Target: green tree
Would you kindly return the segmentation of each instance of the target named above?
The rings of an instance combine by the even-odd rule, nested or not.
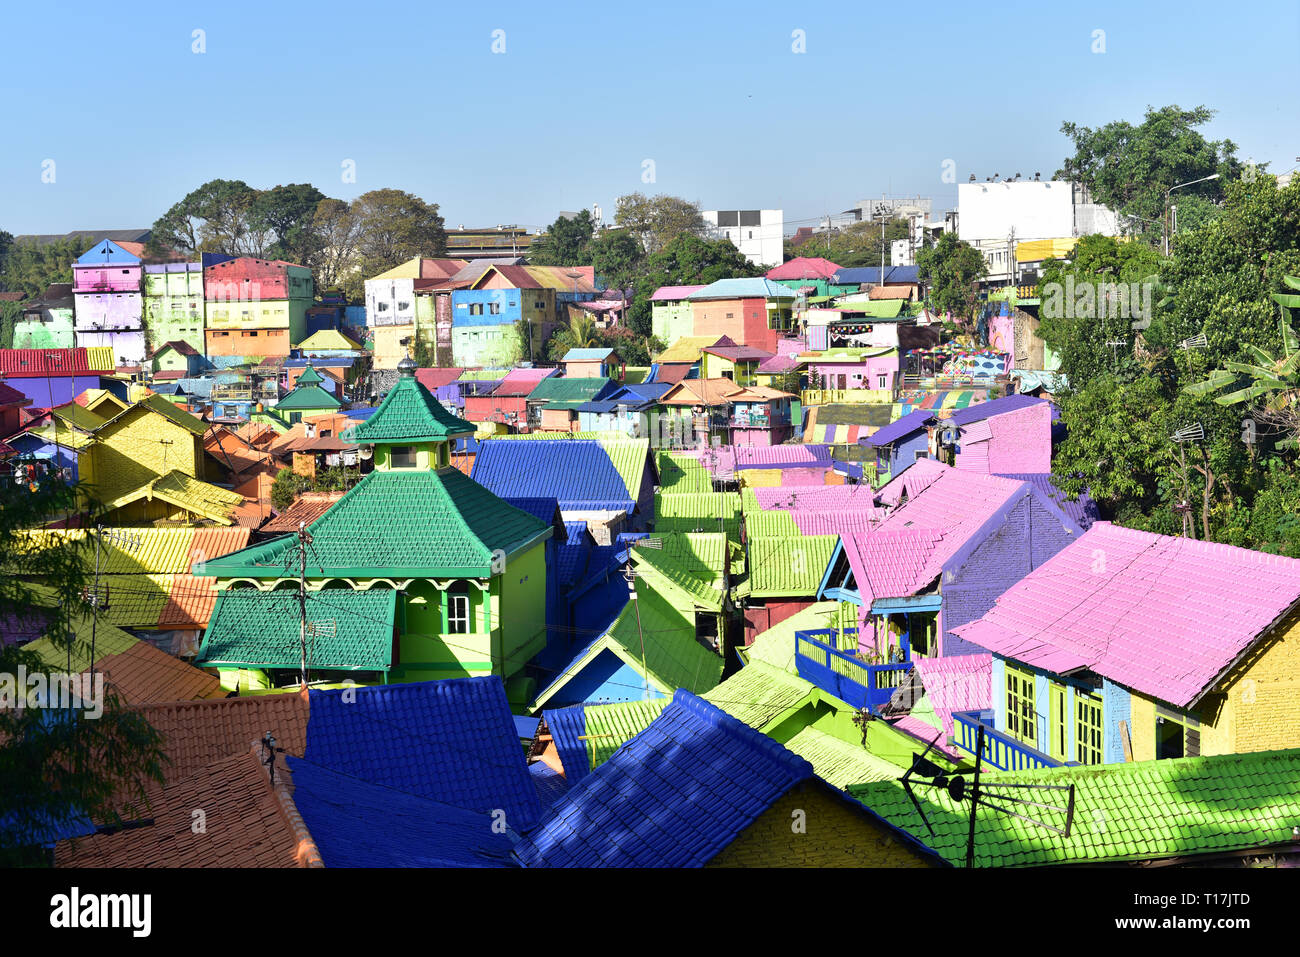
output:
[[[356,277],[353,290],[365,280],[358,275],[357,252],[361,237],[361,222],[349,203],[339,199],[325,198],[318,203],[313,214],[311,229],[313,250],[307,261],[313,269],[318,289],[325,290],[343,286],[350,277]]]
[[[797,245],[788,240],[784,243],[786,260],[801,257],[818,257],[826,259],[842,267],[880,266],[881,262],[882,233],[880,223],[869,221],[857,222],[843,229],[818,234]],[[886,221],[884,229],[884,259],[886,266],[891,265],[890,248],[893,242],[910,237],[910,228],[907,219],[895,218]]]
[[[618,226],[627,229],[640,241],[642,248],[652,255],[663,249],[681,235],[702,236],[706,226],[699,204],[674,196],[662,194],[650,197],[637,192],[617,198],[614,223]]]
[[[968,319],[973,316],[977,297],[977,283],[987,272],[987,266],[981,253],[968,244],[958,239],[954,233],[945,232],[934,245],[922,248],[917,255],[918,277],[922,283],[928,283],[927,303],[938,312],[951,311],[954,316]]]
[[[647,258],[642,276],[636,281],[634,299],[628,311],[628,323],[633,332],[644,337],[651,333],[651,311],[650,298],[657,289],[664,285],[707,284],[725,278],[745,278],[763,275],[766,270],[749,262],[729,240],[710,241],[689,233],[682,233]]]
[[[149,785],[163,782],[162,740],[137,710],[129,708],[111,690],[105,689],[99,717],[82,710],[52,710],[47,707],[0,707],[0,868],[45,863],[45,854],[32,845],[32,837],[84,817],[110,826],[136,816]],[[40,482],[35,489],[7,483],[0,487],[0,554],[6,573],[0,577],[0,623],[51,638],[56,647],[85,658],[73,637],[72,625],[89,613],[83,597],[88,586],[90,538],[37,543],[26,531],[78,510],[84,491],[54,479]],[[41,657],[17,645],[0,647],[0,676],[45,675],[48,683],[51,670]]]
[[[319,237],[314,230],[315,214],[319,204],[327,198],[315,187],[309,184],[293,184],[288,186],[276,186],[258,193],[251,212],[251,219],[257,232],[270,232],[273,239],[265,255],[299,264],[309,265],[319,250]]]
[[[394,189],[381,189],[364,193],[351,203],[351,214],[356,217],[358,238],[356,251],[361,276],[372,276],[417,256],[439,257],[446,255],[446,240],[445,225],[437,204],[430,204],[414,194]]]
[[[1216,113],[1203,105],[1187,111],[1172,105],[1157,109],[1148,107],[1141,125],[1119,120],[1094,129],[1066,121],[1060,129],[1071,140],[1074,151],[1056,174],[1057,179],[1080,182],[1088,187],[1095,201],[1127,215],[1160,222],[1165,213],[1165,194],[1170,187],[1218,173],[1221,178],[1179,190],[1179,198],[1191,195],[1217,201],[1223,196],[1224,181],[1238,177],[1242,167],[1235,155],[1236,145],[1229,140],[1208,141],[1199,131]],[[1149,232],[1158,236],[1159,226]]]
[[[609,229],[601,232],[590,242],[590,260],[596,276],[611,288],[625,289],[641,276],[645,265],[645,253],[636,237],[626,229]]]
[[[537,265],[560,266],[575,266],[588,264],[591,260],[590,246],[595,228],[595,224],[589,211],[584,209],[572,218],[560,216],[545,231],[530,244],[528,255],[529,261]]]
[[[25,293],[28,298],[41,297],[51,283],[68,283],[72,281],[72,265],[91,245],[84,239],[60,239],[53,242],[44,244],[22,241],[14,242],[0,266],[0,289]]]
[[[254,218],[259,192],[241,180],[216,179],[199,186],[174,205],[153,224],[148,250],[150,255],[162,257],[175,251],[187,257],[200,251],[240,256],[262,256],[271,239],[271,230]]]

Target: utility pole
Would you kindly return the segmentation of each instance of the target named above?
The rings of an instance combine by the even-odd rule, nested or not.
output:
[[[297,535],[298,539],[299,561],[300,648],[301,652],[301,675],[302,687],[306,689],[308,681],[307,650],[306,582],[305,576],[307,549],[312,542],[312,537],[306,528],[306,523],[300,520]]]

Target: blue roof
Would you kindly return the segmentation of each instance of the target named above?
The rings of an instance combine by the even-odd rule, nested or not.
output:
[[[1063,492],[1053,483],[1051,473],[1001,473],[1000,477],[1028,482],[1052,501],[1072,520],[1085,531],[1100,518],[1099,505],[1085,492],[1081,493],[1077,501],[1071,502]]]
[[[567,778],[542,761],[537,761],[529,766],[529,772],[537,791],[539,800],[543,807],[548,809],[567,793],[571,785]]]
[[[544,710],[543,714],[570,785],[575,785],[590,772],[590,761],[585,742],[581,737],[586,734],[585,704],[578,704],[562,708]]]
[[[494,832],[490,815],[447,805],[410,793],[367,782],[290,755],[286,759],[292,774],[294,802],[327,867],[517,867],[510,854],[512,842],[507,832]]]
[[[142,263],[140,258],[127,251],[116,242],[109,239],[104,239],[97,243],[79,257],[75,263],[78,265],[117,264],[133,265]]]
[[[927,409],[918,409],[903,416],[891,423],[879,429],[872,434],[859,440],[859,444],[879,447],[891,444],[924,428],[926,424],[933,415],[933,410]]]
[[[378,406],[374,407],[361,407],[345,410],[346,416],[350,419],[361,421],[367,420],[378,411]]]
[[[553,497],[502,496],[503,500],[509,504],[537,518],[548,525],[555,523],[556,512],[559,507],[558,501]]]
[[[561,797],[540,824],[515,847],[515,856],[526,866],[699,867],[711,860],[792,787],[813,777],[813,766],[778,743],[684,689],[679,689],[661,715]]]
[[[567,362],[572,361],[600,361],[610,357],[614,350],[608,347],[601,347],[597,348],[570,348],[561,361]]]
[[[500,677],[486,676],[393,685],[310,692],[310,711],[304,760],[369,782],[463,809],[484,812],[503,809],[509,827],[521,832],[535,822],[541,812]],[[355,696],[349,703],[343,695]]]
[[[793,300],[797,295],[788,287],[767,279],[760,278],[739,278],[721,279],[709,284],[687,296],[687,300],[698,300],[732,298],[776,298]]]
[[[839,269],[832,275],[831,282],[837,285],[849,285],[880,282],[880,267],[869,266],[867,267],[847,267]],[[918,275],[918,266],[885,266],[885,283],[919,283]]]
[[[615,468],[608,454],[597,441],[560,439],[548,441],[494,439],[484,444],[476,455],[471,478],[502,498],[529,497],[557,498],[562,510],[622,510],[630,514],[635,506],[622,477]]]
[[[532,740],[536,736],[539,724],[539,718],[536,716],[529,716],[513,715],[516,731],[521,740]]]

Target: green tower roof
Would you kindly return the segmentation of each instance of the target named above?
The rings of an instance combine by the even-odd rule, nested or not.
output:
[[[315,370],[313,366],[309,363],[298,377],[296,381],[296,385],[311,385],[315,384],[317,385],[323,381],[323,377]]]
[[[442,441],[458,436],[472,434],[477,426],[448,412],[414,376],[414,363],[404,359],[399,368],[402,374],[374,414],[364,422],[343,432],[342,437],[345,441],[357,443],[390,444]]]

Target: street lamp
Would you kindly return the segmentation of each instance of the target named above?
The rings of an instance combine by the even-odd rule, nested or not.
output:
[[[1169,256],[1169,239],[1171,230],[1169,228],[1169,196],[1172,191],[1192,185],[1218,179],[1220,174],[1216,173],[1205,177],[1173,186],[1165,191],[1165,213],[1162,228],[1164,235],[1164,255]]]

